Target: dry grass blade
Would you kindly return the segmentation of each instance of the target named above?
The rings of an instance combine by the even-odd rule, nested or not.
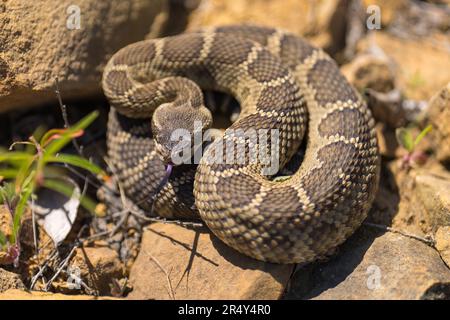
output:
[[[166,276],[166,280],[168,285],[168,293],[172,300],[176,300],[175,296],[171,282],[169,273],[165,270],[165,269],[155,257],[146,251],[144,249],[144,252],[158,267]]]

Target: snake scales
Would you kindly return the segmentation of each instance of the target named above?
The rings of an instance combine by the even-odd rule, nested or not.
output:
[[[104,91],[112,106],[108,124],[108,154],[127,196],[144,209],[149,210],[152,206],[159,215],[166,217],[200,217],[218,238],[237,250],[256,259],[278,263],[293,263],[310,262],[330,252],[352,234],[365,218],[375,195],[379,176],[379,157],[373,119],[369,109],[340,73],[334,61],[321,50],[313,47],[297,36],[276,29],[252,26],[225,26],[159,39],[147,40],[132,44],[118,51],[109,61],[104,71],[102,83]],[[230,129],[279,129],[279,161],[282,168],[297,151],[307,131],[306,155],[298,169],[288,180],[276,181],[260,173],[263,163],[211,163],[206,160],[221,149],[207,148],[198,166],[191,164],[175,166],[167,184],[159,191],[158,186],[165,176],[170,131],[178,126],[190,129],[194,118],[206,122],[205,128],[211,123],[211,116],[203,104],[202,92],[193,82],[202,88],[227,92],[236,98],[242,107],[239,117],[225,132],[222,139],[215,140],[212,144],[223,143],[223,152],[235,137],[228,133]],[[249,142],[244,140],[246,156],[250,153]]]

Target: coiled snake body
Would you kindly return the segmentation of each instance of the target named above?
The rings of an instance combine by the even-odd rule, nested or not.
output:
[[[309,262],[328,253],[352,234],[365,218],[375,195],[379,174],[379,158],[373,118],[367,107],[341,74],[335,62],[321,50],[311,46],[299,37],[276,29],[252,26],[226,26],[159,39],[142,41],[123,48],[111,58],[105,69],[102,83],[104,91],[112,106],[109,119],[107,140],[109,156],[127,196],[148,211],[154,204],[155,212],[166,217],[200,217],[218,238],[237,250],[256,259],[278,263],[294,263]],[[167,184],[159,191],[158,186],[164,178],[167,155],[169,130],[178,126],[189,129],[193,118],[210,124],[210,113],[204,108],[201,90],[193,82],[203,88],[223,91],[235,96],[242,108],[239,117],[220,139],[215,140],[206,150],[198,166],[192,164],[176,166]],[[287,180],[275,181],[261,173],[264,164],[257,162],[216,163],[205,160],[227,150],[228,142],[235,142],[236,137],[232,135],[230,129],[274,129],[279,131],[279,161],[282,168],[298,150],[304,135],[307,130],[306,153],[299,169]],[[250,140],[244,138],[246,157],[250,152]],[[215,147],[222,143],[223,150]]]

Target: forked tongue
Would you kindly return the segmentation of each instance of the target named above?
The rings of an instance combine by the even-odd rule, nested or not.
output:
[[[156,198],[160,191],[162,190],[169,180],[171,173],[172,173],[173,165],[172,163],[168,163],[166,167],[166,171],[164,176],[163,178],[156,189],[154,194],[152,198],[152,205],[150,215],[153,216],[154,216],[154,208],[156,200]]]

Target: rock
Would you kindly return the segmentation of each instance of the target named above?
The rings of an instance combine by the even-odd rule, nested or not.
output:
[[[398,0],[394,1],[390,0],[363,0],[363,4],[366,8],[370,6],[376,6],[380,8],[381,16],[381,20],[382,26],[387,26],[391,24],[398,15],[399,11],[405,10],[408,4],[408,0]]]
[[[383,123],[380,122],[376,124],[376,130],[379,149],[381,155],[387,158],[392,158],[396,157],[399,145],[396,138],[394,130]]]
[[[425,173],[424,174],[420,174],[415,177],[415,192],[419,201],[417,203],[422,205],[425,218],[432,231],[436,231],[441,226],[450,226],[450,174],[446,176],[429,174]]]
[[[388,232],[383,234],[364,226],[341,247],[339,254],[326,263],[318,264],[298,270],[293,279],[293,286],[287,298],[316,299],[320,300],[327,299],[335,300],[348,299],[354,300],[367,299],[383,299],[387,300],[412,299],[450,299],[450,271],[433,248],[419,241],[399,234]]]
[[[299,35],[308,36],[312,42],[321,47],[330,47],[336,42],[342,41],[345,36],[345,14],[348,1],[328,0],[330,1],[310,1],[284,0],[282,5],[277,0],[268,0],[264,1],[254,0],[250,1],[244,0],[210,0],[206,1],[202,1],[198,9],[191,15],[188,27],[188,29],[195,29],[206,26],[214,26],[228,24],[249,23],[281,28],[290,31]],[[267,18],[270,11],[270,19]]]
[[[29,208],[25,208],[25,210],[22,216],[20,227],[20,236],[21,246],[25,245],[34,246],[32,219],[31,211]],[[0,230],[8,239],[12,233],[12,229],[13,225],[12,218],[10,213],[6,207],[0,204]]]
[[[428,0],[428,2],[440,5],[445,5],[450,6],[450,0]]]
[[[362,92],[366,89],[369,88],[376,91],[385,93],[389,92],[395,88],[395,71],[388,59],[371,54],[361,54],[349,63],[341,67],[342,73],[346,76],[349,81],[358,91]]]
[[[450,226],[446,226],[444,227],[440,227],[437,231],[435,235],[435,246],[436,248],[439,252],[442,258],[449,268],[450,268]]]
[[[110,1],[80,0],[75,3],[70,0],[55,1],[45,0],[34,2],[12,0],[0,2],[0,112],[19,107],[30,107],[52,102],[56,103],[54,89],[55,76],[59,78],[63,99],[79,98],[101,93],[100,82],[103,67],[109,57],[120,48],[130,43],[157,35],[167,17],[166,8],[167,0],[138,0],[124,1],[116,0]]]
[[[433,125],[433,129],[430,134],[433,149],[438,160],[444,163],[450,164],[450,128],[448,124],[450,123],[450,81],[446,86],[435,95],[430,101],[425,121]]]
[[[0,293],[0,300],[120,300],[116,298],[106,297],[100,297],[84,295],[70,295],[58,294],[47,292],[31,291],[27,291],[14,289],[10,289],[5,292]]]
[[[141,245],[141,250],[130,272],[130,281],[133,291],[128,295],[128,299],[276,299],[280,298],[291,275],[293,269],[293,265],[279,265],[261,262],[247,257],[230,248],[220,241],[205,228],[190,229],[172,224],[155,223],[149,226],[144,232]]]
[[[439,226],[447,225],[446,210],[439,209],[445,206],[446,192],[445,188],[450,179],[450,175],[446,169],[437,162],[430,158],[423,166],[418,166],[407,170],[402,167],[402,154],[403,150],[397,152],[397,159],[383,164],[379,192],[373,207],[381,209],[370,213],[371,222],[387,225],[396,229],[423,237],[429,236],[435,232]],[[391,219],[377,220],[376,218],[386,213],[390,213]],[[386,205],[380,207],[380,203],[386,202]]]
[[[450,3],[450,0],[428,0],[428,2],[440,5],[448,5],[449,7]]]
[[[424,3],[424,1],[408,1],[408,5],[403,10],[399,10],[398,14],[393,24],[390,29],[391,32],[402,37],[409,36],[427,37],[431,34],[440,32],[444,33],[450,28],[450,12],[447,6],[439,6],[429,3]]]
[[[371,211],[369,212],[368,221],[374,223],[391,227],[398,230],[426,238],[431,236],[442,225],[447,225],[445,214],[446,210],[438,209],[444,206],[446,195],[446,184],[450,180],[450,176],[445,167],[441,166],[438,162],[430,160],[423,166],[407,170],[401,167],[402,159],[401,151],[397,151],[396,155],[397,160],[387,162],[383,161],[378,192]],[[433,184],[436,185],[434,190]]]
[[[448,57],[448,49],[444,46],[436,45],[436,43],[444,43],[448,40],[443,37],[443,39],[436,36],[418,39],[406,39],[397,37],[385,31],[382,30],[371,33],[358,43],[357,48],[357,53],[365,53],[381,49],[387,57],[395,63],[397,87],[404,95],[405,99],[422,100],[428,100],[439,90],[449,82],[448,73],[441,71],[450,69],[450,60]]]
[[[10,289],[25,289],[25,287],[19,275],[15,273],[10,272],[0,268],[0,293]]]
[[[368,105],[371,110],[374,117],[377,121],[387,124],[390,128],[397,128],[401,127],[405,125],[407,121],[405,111],[402,106],[403,99],[400,91],[396,89],[390,91],[386,93],[376,91],[369,88],[365,90],[366,95],[368,98]]]
[[[361,53],[349,63],[342,66],[341,71],[355,88],[362,94],[366,95],[368,101],[368,105],[371,109],[374,117],[377,121],[388,124],[392,128],[396,128],[402,126],[405,122],[406,118],[405,111],[402,107],[402,96],[400,91],[396,89],[397,85],[395,67],[392,61],[380,50],[373,52]]]
[[[371,209],[368,214],[367,220],[372,223],[383,225],[392,225],[394,216],[398,215],[400,198],[399,189],[397,181],[397,178],[389,167],[383,160],[382,162],[380,173],[380,179],[377,193]]]
[[[4,205],[0,205],[0,231],[7,237],[9,237],[12,233],[12,218],[10,213]]]
[[[80,278],[98,295],[109,295],[111,291],[111,287],[113,283],[113,279],[121,279],[124,275],[123,269],[117,252],[106,247],[86,247],[86,248],[77,248],[75,255],[70,264],[72,270],[80,270]]]
[[[448,19],[449,13],[445,6],[437,6],[424,3],[424,1],[393,0],[363,0],[363,4],[367,7],[370,5],[374,5],[380,8],[382,26],[397,30],[398,28],[403,32],[407,32],[418,35],[423,35],[427,32],[429,33],[435,30],[435,29],[444,31],[448,30],[449,23]],[[448,3],[448,0],[435,0],[430,2],[440,4]]]

